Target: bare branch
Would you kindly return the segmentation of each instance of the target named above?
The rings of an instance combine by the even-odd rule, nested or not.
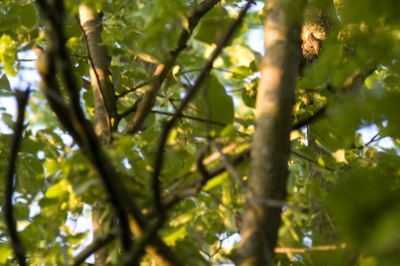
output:
[[[21,242],[17,232],[16,223],[14,219],[13,208],[13,192],[14,180],[15,168],[17,159],[18,151],[21,141],[23,131],[23,127],[25,111],[29,96],[30,91],[29,87],[24,91],[16,91],[16,97],[18,108],[17,120],[16,120],[14,132],[11,144],[10,155],[6,174],[4,194],[4,204],[3,209],[5,222],[8,229],[8,234],[11,241],[14,252],[19,265],[23,266],[27,265],[26,262],[26,252]]]
[[[179,114],[178,118],[184,118],[193,120],[201,122],[207,122],[211,124],[218,125],[225,128],[226,124],[215,121],[206,121],[206,119],[204,119],[196,117],[184,115],[183,114]],[[151,113],[161,114],[164,115],[173,116],[176,114],[172,113],[155,110],[151,110]]]

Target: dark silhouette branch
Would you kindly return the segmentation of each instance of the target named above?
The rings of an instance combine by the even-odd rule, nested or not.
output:
[[[77,255],[69,265],[72,266],[77,266],[84,262],[87,258],[95,252],[115,239],[117,236],[118,231],[116,229],[112,229],[110,232],[98,238],[94,241]]]
[[[205,177],[204,175],[200,176],[194,181],[183,188],[166,197],[162,201],[162,208],[167,209],[171,208],[182,200],[188,197],[192,196],[196,196],[201,190],[204,185],[213,178],[226,171],[226,164],[222,163],[210,171],[207,171],[207,175]],[[230,158],[231,165],[236,165],[243,161],[244,159],[249,158],[251,148],[247,148],[240,153]],[[153,218],[157,213],[155,209],[150,209],[145,215],[146,218]],[[199,165],[198,160],[196,163],[197,167]],[[204,165],[204,160],[201,164]]]
[[[119,220],[121,241],[124,249],[128,250],[132,242],[127,213],[125,206],[126,198],[128,194],[114,169],[104,155],[101,149],[102,146],[90,122],[86,120],[80,105],[80,100],[79,89],[76,82],[75,77],[70,67],[70,62],[69,55],[65,47],[65,36],[63,30],[64,27],[62,18],[64,10],[63,1],[54,2],[51,6],[46,0],[39,0],[37,2],[44,17],[47,18],[50,24],[47,29],[49,37],[48,42],[47,51],[53,55],[51,58],[49,55],[44,56],[47,61],[48,65],[56,66],[55,61],[59,61],[58,67],[61,73],[65,87],[69,96],[70,103],[68,109],[72,127],[67,129],[80,137],[75,140],[78,144],[86,157],[98,173],[102,180],[109,199],[113,206],[117,214]],[[49,74],[45,72],[42,72],[42,77]]]
[[[220,122],[208,120],[196,117],[180,114],[178,117],[180,118],[184,118],[197,121],[206,123],[206,122],[211,124],[218,125],[225,128],[226,124]],[[172,113],[155,110],[152,110],[151,113],[154,113],[164,115],[173,116],[176,114]]]
[[[145,82],[132,88],[130,88],[125,91],[121,93],[116,96],[118,98],[120,98],[130,93],[134,92],[140,88],[144,86],[149,84],[149,82]]]
[[[85,117],[80,104],[80,97],[74,75],[70,67],[70,62],[65,46],[65,37],[63,31],[64,26],[62,20],[64,8],[62,1],[54,1],[51,6],[46,0],[38,0],[36,2],[43,17],[50,21],[47,28],[48,40],[48,51],[41,61],[42,66],[38,68],[44,84],[42,86],[45,91],[52,90],[52,84],[57,88],[56,71],[56,60],[62,76],[65,88],[69,96],[69,101],[68,108],[57,109],[52,97],[47,97],[51,107],[56,113],[64,115],[63,111],[68,111],[66,118],[66,122],[60,120],[73,137],[86,158],[98,174],[104,186],[108,199],[112,205],[117,215],[119,223],[119,236],[121,239],[124,253],[129,251],[132,243],[131,230],[139,238],[147,228],[148,224],[135,201],[132,198],[126,188],[120,180],[116,171],[112,166],[102,151],[100,141],[96,135],[92,125]],[[182,265],[170,248],[156,235],[146,247],[146,251],[161,265]],[[63,99],[59,90],[55,89],[54,94]],[[50,81],[54,83],[47,83]]]
[[[169,121],[164,124],[157,149],[156,156],[154,164],[154,171],[152,177],[152,190],[154,194],[154,201],[155,207],[158,213],[163,217],[163,206],[161,198],[160,184],[158,178],[161,171],[163,160],[163,150],[166,143],[167,138],[170,131],[173,127],[176,121],[183,110],[191,100],[200,87],[205,78],[208,76],[209,72],[212,68],[213,64],[215,60],[221,53],[223,48],[232,36],[236,28],[239,26],[248,10],[253,3],[249,1],[239,14],[238,18],[231,24],[227,31],[221,39],[212,54],[210,59],[208,60],[203,69],[199,74],[195,81],[193,86],[189,90],[186,96],[182,101],[174,115]]]
[[[22,244],[19,237],[16,226],[16,222],[14,219],[12,197],[13,199],[13,192],[14,180],[15,168],[18,154],[18,150],[20,145],[23,131],[24,127],[24,119],[25,111],[29,96],[30,91],[29,87],[24,91],[16,91],[16,97],[18,109],[17,119],[15,125],[14,133],[12,139],[10,152],[10,156],[7,169],[5,182],[4,197],[4,204],[3,209],[5,222],[8,229],[8,235],[11,241],[15,256],[20,266],[26,266],[26,253],[25,249]]]
[[[325,117],[326,106],[325,106],[316,111],[316,112],[305,119],[298,122],[294,124],[292,129],[295,130],[301,129],[302,128],[310,124],[314,124],[317,121]]]
[[[214,161],[214,155],[204,158],[205,153],[201,153],[198,157],[196,161],[197,168],[189,173],[194,173],[198,168],[200,164],[202,166],[199,168],[205,170],[207,174],[206,174],[201,170],[198,171],[204,173],[201,175],[193,182],[185,187],[181,189],[169,196],[163,199],[163,206],[166,210],[172,207],[176,204],[188,197],[192,196],[196,196],[201,190],[204,185],[213,178],[227,170],[225,164],[222,164],[209,171],[205,169],[205,165],[210,163]],[[240,153],[234,156],[230,160],[231,165],[237,165],[245,159],[249,157],[250,153],[250,148],[247,148]],[[154,209],[150,209],[144,216],[147,220],[155,217],[156,213]],[[100,240],[93,241],[90,246],[101,248],[96,242],[102,240],[98,239]],[[113,239],[118,235],[110,233],[106,235]],[[94,248],[91,252],[95,252]],[[143,236],[142,240],[146,238]]]
[[[316,161],[312,159],[306,157],[297,152],[291,150],[290,152],[296,156],[297,156],[311,163],[329,171],[334,171],[336,170],[328,167],[321,166],[317,161]]]
[[[135,266],[139,266],[139,261],[143,253],[145,247],[154,237],[164,221],[162,219],[158,219],[155,224],[148,228],[147,230],[143,235],[141,239],[137,242],[137,244],[132,247],[126,260],[124,265],[127,266],[131,266],[131,265]]]

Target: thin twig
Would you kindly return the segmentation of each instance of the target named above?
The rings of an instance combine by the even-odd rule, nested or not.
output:
[[[183,188],[172,194],[168,196],[162,200],[162,206],[165,210],[170,208],[182,200],[188,197],[197,195],[201,190],[206,183],[213,178],[226,171],[225,164],[220,164],[212,170],[208,171],[208,175],[206,178],[203,176],[198,177],[197,179]],[[235,165],[241,162],[245,159],[249,157],[250,153],[250,148],[247,148],[237,155],[232,157],[231,160],[232,164]],[[146,219],[153,218],[156,214],[156,209],[150,209],[145,215]]]
[[[148,80],[147,82],[144,82],[132,88],[130,88],[127,90],[115,96],[118,98],[120,98],[132,92],[134,92],[140,88],[144,86],[149,84]]]
[[[331,168],[322,166],[316,161],[312,159],[308,158],[305,156],[295,151],[291,150],[290,152],[295,155],[303,159],[316,165],[317,165],[317,166],[322,168],[333,172],[333,171],[337,171],[336,170]]]
[[[226,124],[220,122],[214,121],[207,121],[204,119],[196,117],[180,114],[178,117],[180,118],[184,118],[193,120],[201,122],[209,122],[211,124],[218,125],[225,128]],[[151,113],[161,114],[163,115],[174,116],[175,114],[176,113],[172,113],[155,110],[152,110]]]
[[[10,151],[10,156],[7,169],[6,176],[4,194],[4,205],[3,209],[5,222],[8,229],[8,234],[11,241],[14,252],[19,265],[23,266],[27,265],[26,262],[26,252],[19,238],[16,226],[16,221],[14,220],[13,207],[13,193],[14,179],[15,169],[19,147],[21,142],[22,134],[24,127],[24,117],[27,103],[29,97],[30,89],[29,87],[24,91],[16,91],[16,97],[18,108],[17,120],[15,124],[14,134],[13,134]]]
[[[219,144],[214,141],[212,141],[213,144],[216,148],[218,152],[221,156],[223,159],[224,164],[228,172],[232,177],[237,184],[243,189],[246,188],[245,184],[243,181],[242,177],[235,167],[234,166],[229,157],[224,153],[223,153],[221,148]]]
[[[251,6],[253,2],[248,1],[244,9],[240,12],[238,18],[230,26],[225,34],[219,42],[217,46],[213,52],[210,59],[205,65],[203,69],[199,74],[194,84],[190,89],[178,108],[178,109],[168,122],[165,123],[160,137],[155,160],[154,165],[154,171],[152,177],[152,190],[154,194],[154,204],[156,209],[160,216],[163,216],[163,206],[161,198],[160,184],[159,179],[159,175],[161,171],[163,160],[163,150],[168,136],[170,131],[173,127],[176,121],[183,110],[191,100],[200,87],[205,78],[207,77],[212,67],[214,62],[220,54],[225,46],[232,36],[236,28],[239,26],[248,10]]]

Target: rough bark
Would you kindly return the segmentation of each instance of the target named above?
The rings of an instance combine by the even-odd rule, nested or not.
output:
[[[242,240],[239,248],[237,265],[245,266],[264,265],[273,265],[274,250],[281,221],[281,208],[268,203],[272,201],[284,201],[286,197],[286,186],[288,174],[288,162],[290,142],[289,137],[292,126],[292,109],[299,65],[301,40],[300,40],[302,13],[306,1],[296,1],[295,5],[292,1],[279,0],[266,1],[266,18],[264,30],[265,46],[266,50],[261,69],[261,78],[258,89],[256,105],[256,130],[253,138],[249,179],[248,183],[246,207],[243,218],[243,228],[241,234]]]
[[[117,118],[116,99],[109,69],[111,61],[107,47],[102,44],[101,31],[102,33],[102,21],[99,15],[87,6],[82,3],[79,7],[80,22],[83,30],[83,38],[86,46],[88,57],[89,57],[91,86],[93,90],[93,95],[95,114],[95,130],[101,141],[103,143],[108,145],[111,139],[111,133],[117,123]]]
[[[80,4],[79,11],[80,21],[83,33],[83,37],[89,59],[90,69],[90,81],[93,92],[95,131],[101,142],[104,147],[109,146],[111,139],[112,130],[117,126],[117,120],[116,99],[109,69],[111,62],[107,47],[102,44],[101,32],[103,28],[101,19],[99,15],[86,5]],[[105,215],[106,203],[97,200],[92,207],[92,227],[94,240],[100,238],[105,232],[106,227],[110,224],[112,217],[111,212]],[[108,255],[107,248],[103,247],[94,253],[96,266],[106,266],[108,259]]]

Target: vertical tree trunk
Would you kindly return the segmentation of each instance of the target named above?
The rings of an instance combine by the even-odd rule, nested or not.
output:
[[[266,4],[266,17],[264,33],[266,51],[261,68],[261,78],[258,89],[256,105],[256,130],[253,137],[250,172],[248,184],[246,207],[243,218],[242,240],[240,244],[238,264],[242,266],[273,265],[274,250],[281,221],[281,213],[283,205],[279,207],[271,202],[284,202],[286,197],[286,186],[288,174],[288,161],[290,145],[289,137],[292,126],[292,109],[300,59],[301,35],[301,23],[305,1],[268,0]]]
[[[87,52],[89,58],[91,86],[93,90],[93,94],[95,125],[95,131],[104,147],[109,146],[111,139],[111,133],[117,124],[117,119],[116,100],[109,70],[110,64],[110,57],[106,46],[102,44],[101,34],[102,30],[102,22],[100,16],[86,5],[82,4],[79,7],[80,22],[83,30],[83,40],[86,46]],[[92,207],[92,227],[94,240],[104,234],[105,227],[111,223],[112,215],[109,213],[105,214],[106,206],[104,202],[99,200]],[[95,252],[95,266],[103,266],[107,264],[108,258],[107,248],[105,247]]]

